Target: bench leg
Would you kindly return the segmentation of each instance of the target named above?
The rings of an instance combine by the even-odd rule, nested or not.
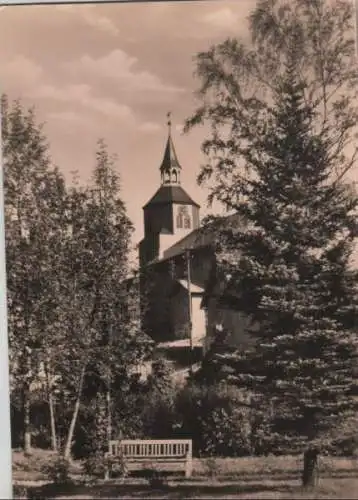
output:
[[[109,480],[110,478],[110,468],[111,468],[109,464],[110,463],[106,463],[105,468],[104,478],[105,480]]]
[[[192,473],[192,458],[188,458],[185,464],[185,477],[187,478],[191,477]]]

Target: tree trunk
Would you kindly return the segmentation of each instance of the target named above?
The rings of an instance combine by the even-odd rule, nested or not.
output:
[[[84,363],[81,373],[79,383],[75,405],[66,442],[63,455],[65,459],[69,459],[71,455],[71,452],[73,437],[81,402],[82,391],[84,380],[86,369],[86,363]]]
[[[31,381],[32,377],[31,364],[31,350],[25,347],[25,357],[26,369],[24,385],[23,396],[23,413],[24,435],[24,453],[27,455],[31,454],[31,395]]]
[[[58,448],[57,441],[56,425],[55,416],[54,399],[53,399],[51,383],[48,363],[45,364],[46,378],[47,390],[49,410],[50,414],[50,422],[51,444],[51,449],[56,452]]]
[[[57,451],[57,442],[56,425],[55,418],[54,403],[51,390],[50,392],[49,390],[48,401],[50,414],[50,418],[51,438],[51,448],[53,451]]]
[[[109,447],[109,443],[112,438],[112,430],[111,401],[110,386],[108,386],[106,397],[107,403],[107,437],[108,445]]]
[[[30,392],[27,387],[24,392],[23,408],[24,414],[24,449],[24,453],[27,455],[31,454],[31,420],[30,409],[31,405],[30,400]]]
[[[304,462],[302,478],[302,485],[306,488],[312,488],[316,486],[318,482],[318,460],[319,450],[313,447],[307,449],[304,453]]]

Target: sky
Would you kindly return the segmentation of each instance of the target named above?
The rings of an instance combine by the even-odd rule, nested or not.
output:
[[[202,215],[207,214],[206,203],[207,192],[195,183],[203,158],[200,148],[206,129],[195,130],[188,135],[182,135],[182,124],[196,108],[194,90],[200,85],[194,74],[195,67],[193,56],[230,36],[238,36],[244,39],[248,36],[247,16],[255,4],[255,0],[213,0],[202,1],[93,5],[74,5],[14,6],[0,7],[0,89],[12,99],[21,99],[25,106],[35,106],[38,120],[45,123],[45,132],[49,140],[52,159],[70,183],[73,171],[77,171],[81,182],[87,183],[94,165],[97,139],[104,138],[111,152],[118,156],[117,168],[122,180],[123,197],[130,217],[135,226],[134,243],[138,243],[143,236],[143,207],[160,185],[159,166],[161,162],[167,137],[167,111],[172,113],[172,133],[178,157],[182,167],[181,185],[202,207]]]

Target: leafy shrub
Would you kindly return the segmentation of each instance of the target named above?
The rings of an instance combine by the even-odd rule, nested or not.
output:
[[[116,477],[124,477],[127,472],[124,459],[120,457],[112,458],[114,457],[106,457],[101,453],[95,453],[86,459],[83,463],[83,467],[86,474],[97,478],[101,478],[105,477],[107,471],[111,471]]]
[[[173,428],[175,420],[175,415],[173,402],[169,397],[158,394],[153,394],[151,398],[149,398],[141,414],[143,434],[154,439],[167,439],[171,437],[173,433]]]
[[[70,482],[70,476],[69,471],[70,465],[68,460],[63,457],[59,457],[49,464],[44,466],[43,471],[50,480],[54,483],[58,484],[62,484]]]
[[[215,457],[210,456],[205,460],[204,464],[206,471],[206,475],[211,478],[213,478],[219,474],[220,469],[218,465],[217,460]]]
[[[153,468],[147,468],[142,471],[142,476],[143,476],[147,479],[149,484],[151,488],[159,488],[159,489],[164,487],[168,484],[167,481],[167,477],[162,472],[157,470]]]
[[[235,388],[221,384],[216,384],[208,387],[194,384],[184,388],[178,395],[175,405],[175,411],[178,420],[177,427],[177,434],[193,439],[194,453],[200,456],[243,456],[251,454],[250,429],[250,417],[244,401],[244,395]]]
[[[90,456],[85,459],[83,463],[83,468],[86,475],[90,476],[99,477],[103,478],[105,476],[107,463],[106,462],[106,458],[101,453],[97,453]]]
[[[28,497],[28,492],[26,487],[21,485],[14,485],[13,488],[13,494],[14,498],[19,499],[27,499]]]

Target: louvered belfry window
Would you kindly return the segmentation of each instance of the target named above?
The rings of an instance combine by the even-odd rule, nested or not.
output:
[[[191,222],[190,217],[188,213],[188,207],[186,206],[181,206],[178,211],[177,220],[176,219],[177,224],[177,228],[181,228],[190,229],[191,225]]]

